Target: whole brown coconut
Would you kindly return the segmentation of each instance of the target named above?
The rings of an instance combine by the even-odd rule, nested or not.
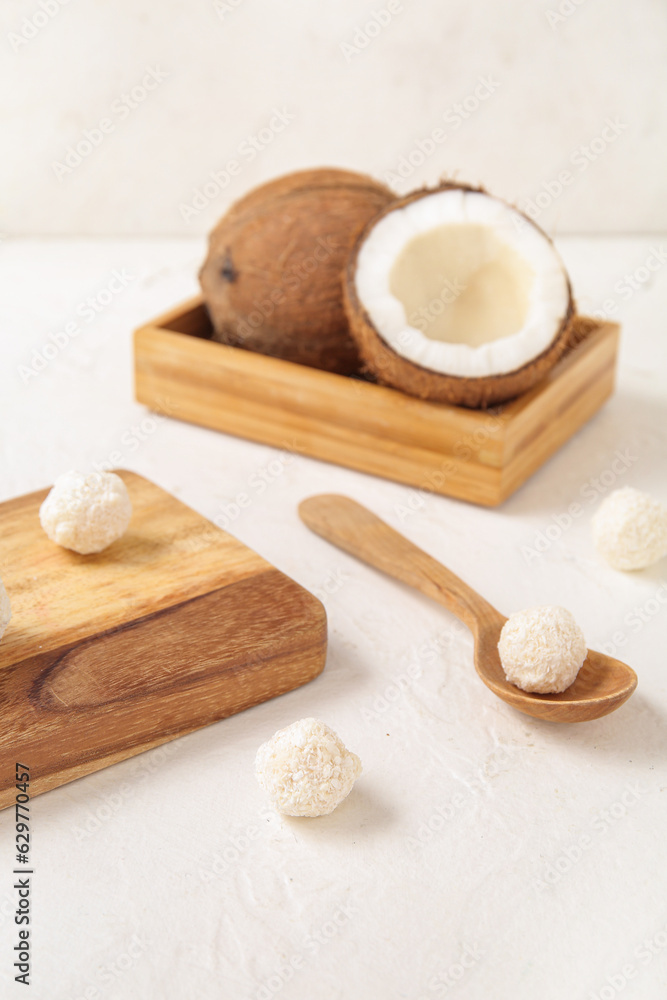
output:
[[[525,392],[543,378],[564,353],[587,335],[591,322],[576,314],[569,281],[566,276],[567,300],[561,324],[553,333],[553,338],[544,351],[514,370],[500,374],[474,377],[457,376],[428,369],[402,356],[389,345],[372,321],[358,293],[356,278],[359,255],[370,233],[384,217],[420,199],[442,191],[457,190],[485,195],[484,189],[451,182],[444,182],[435,188],[418,190],[389,204],[371,220],[356,242],[349,259],[344,282],[345,306],[352,334],[358,346],[365,372],[379,383],[399,389],[408,394],[424,399],[472,408],[487,408],[509,400]],[[536,224],[517,209],[512,209],[525,218],[527,225],[534,226],[550,244],[549,239]]]
[[[339,169],[316,169],[293,173],[262,185],[235,203],[210,234],[208,255],[198,276],[217,341],[333,372],[349,374],[360,370],[358,347],[351,336],[343,302],[342,278],[353,244],[370,219],[396,198],[390,190],[367,176]]]

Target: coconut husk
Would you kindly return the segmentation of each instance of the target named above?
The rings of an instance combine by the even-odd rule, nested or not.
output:
[[[357,346],[350,333],[343,302],[342,279],[351,248],[367,222],[396,197],[390,190],[369,177],[348,171],[327,168],[295,172],[260,186],[235,203],[210,234],[208,254],[199,276],[216,341],[314,367],[346,374],[358,372],[361,364]]]
[[[580,319],[577,315],[568,279],[569,304],[566,314],[550,345],[543,352],[515,371],[499,375],[479,377],[465,377],[441,374],[409,361],[393,350],[376,329],[357,294],[355,280],[358,255],[371,229],[387,214],[425,196],[444,190],[458,189],[486,193],[483,188],[445,180],[435,188],[418,190],[388,205],[371,220],[359,236],[350,256],[344,282],[345,307],[352,335],[357,343],[365,372],[382,384],[396,388],[419,398],[473,408],[487,408],[507,401],[525,392],[542,379],[568,349],[584,335]],[[535,226],[533,221],[524,215],[528,224]]]

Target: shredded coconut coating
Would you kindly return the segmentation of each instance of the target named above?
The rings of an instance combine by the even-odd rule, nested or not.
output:
[[[41,524],[48,537],[57,544],[81,554],[88,554],[100,552],[123,535],[129,524],[132,512],[131,502],[124,481],[113,473],[93,473],[86,476],[73,470],[58,477],[53,487],[40,507],[40,518]]]
[[[498,647],[501,661],[507,680],[526,692],[545,693],[559,693],[565,691],[574,681],[587,655],[587,647],[583,633],[568,610],[557,606],[543,606],[520,611],[512,615],[502,628]]]
[[[313,817],[329,814],[346,798],[363,769],[358,757],[347,749],[336,733],[325,724],[313,718],[305,718],[281,730],[259,748],[255,763],[255,773],[261,787],[267,792],[273,806],[281,813],[292,816]]]
[[[0,580],[0,639],[1,639],[11,618],[12,613],[9,598],[1,579]]]
[[[597,549],[613,568],[621,570],[639,570],[651,565],[667,555],[667,506],[645,493],[628,486],[613,492],[602,501],[592,520],[593,541]]]

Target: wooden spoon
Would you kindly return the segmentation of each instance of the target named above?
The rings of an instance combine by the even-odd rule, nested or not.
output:
[[[578,722],[592,720],[610,713],[623,704],[637,687],[637,675],[628,665],[591,649],[574,683],[564,693],[543,695],[525,692],[506,680],[500,661],[497,645],[501,629],[507,619],[471,588],[445,567],[361,505],[344,496],[324,494],[306,499],[299,507],[300,517],[311,530],[350,554],[419,590],[442,604],[468,626],[475,638],[475,668],[482,681],[500,698],[517,709],[534,717],[557,722]]]

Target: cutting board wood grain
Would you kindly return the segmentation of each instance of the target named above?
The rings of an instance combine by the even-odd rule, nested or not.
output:
[[[135,473],[119,470],[133,502],[133,517],[126,535],[100,554],[82,556],[51,543],[40,527],[38,511],[47,489],[0,504],[0,572],[12,604],[13,617],[0,644],[0,702],[3,708],[0,741],[0,809],[15,803],[15,762],[30,765],[32,796],[160,744],[293,689],[319,675],[326,656],[326,615],[317,599],[254,552],[160,488]]]

